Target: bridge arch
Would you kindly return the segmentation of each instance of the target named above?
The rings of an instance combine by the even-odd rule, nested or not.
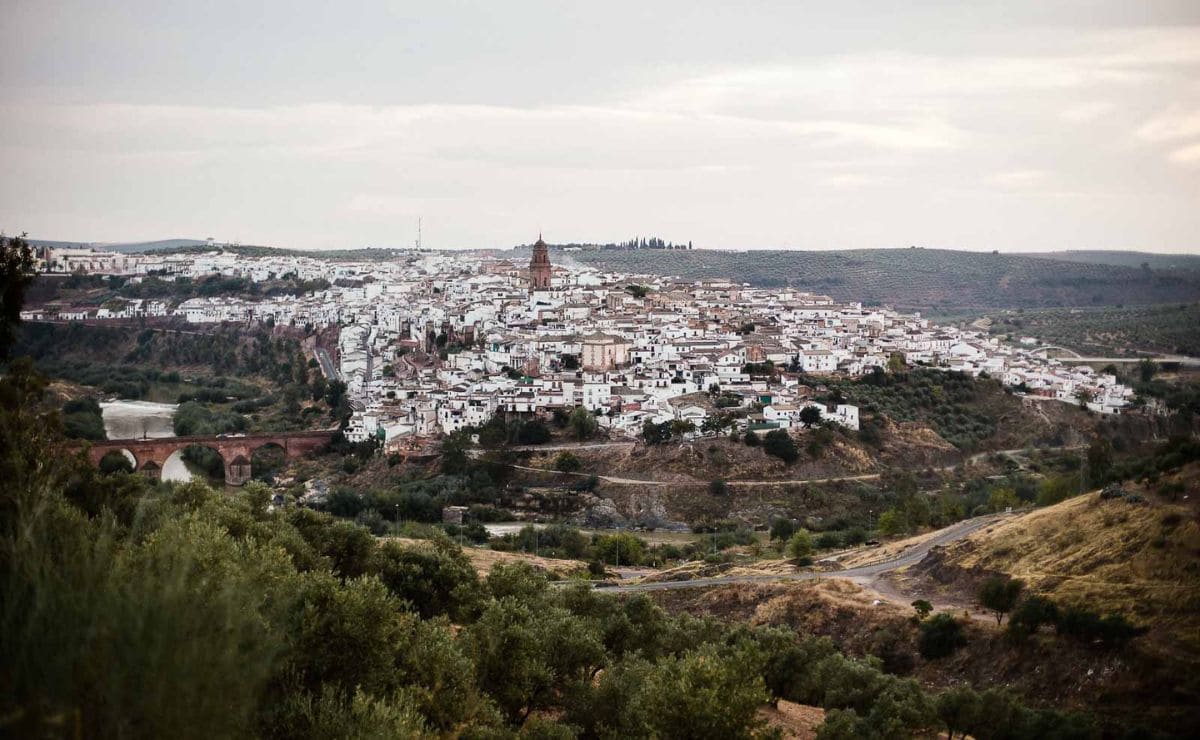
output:
[[[72,446],[86,448],[93,464],[99,466],[106,455],[117,452],[132,458],[134,469],[159,478],[170,463],[177,464],[184,450],[195,448],[205,450],[211,478],[222,476],[226,485],[241,485],[249,480],[254,466],[254,458],[272,452],[281,459],[293,459],[321,450],[328,445],[335,433],[330,430],[240,435],[173,437],[110,440]]]
[[[123,470],[127,472],[132,472],[139,469],[139,462],[137,456],[130,450],[126,448],[114,448],[106,451],[99,457],[96,464],[99,470],[106,474]]]
[[[249,457],[251,467],[250,474],[255,479],[271,482],[274,478],[286,465],[289,456],[285,444],[275,441],[267,441],[252,448]]]
[[[162,463],[164,480],[180,482],[197,479],[218,483],[225,479],[226,472],[225,457],[217,445],[199,441],[176,446],[165,457]]]

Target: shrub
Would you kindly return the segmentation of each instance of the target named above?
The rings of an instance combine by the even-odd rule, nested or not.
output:
[[[565,473],[571,473],[579,470],[582,464],[578,457],[570,452],[565,451],[560,453],[555,457],[553,465],[555,470]]]
[[[770,540],[780,540],[787,541],[797,529],[794,521],[790,519],[779,518],[772,521],[770,529]]]
[[[786,430],[773,430],[766,435],[763,445],[765,453],[778,458],[790,465],[799,459],[799,453],[795,443]]]
[[[1053,624],[1057,621],[1058,613],[1056,605],[1046,598],[1035,595],[1030,595],[1021,600],[1012,614],[1009,621],[1008,630],[1009,634],[1018,638],[1023,638],[1036,633],[1043,624]]]
[[[918,649],[923,658],[933,660],[949,656],[959,648],[965,645],[967,641],[961,623],[948,613],[943,612],[923,621],[920,626],[920,632],[918,640]]]
[[[812,539],[807,530],[799,529],[793,533],[788,541],[787,548],[788,554],[793,558],[798,560],[809,557],[813,553],[814,547]]]
[[[820,549],[831,549],[840,547],[842,544],[842,538],[839,533],[831,531],[827,531],[819,534],[816,539],[816,547]]]

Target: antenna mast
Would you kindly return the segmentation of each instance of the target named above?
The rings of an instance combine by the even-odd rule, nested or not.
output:
[[[418,219],[418,233],[416,241],[416,249],[420,250],[422,245],[422,220],[420,216]]]

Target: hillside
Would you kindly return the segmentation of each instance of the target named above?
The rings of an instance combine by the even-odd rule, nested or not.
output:
[[[1026,256],[1069,262],[1112,265],[1141,268],[1143,264],[1154,270],[1182,269],[1189,270],[1200,270],[1200,255],[1178,254],[1164,254],[1134,251],[1112,250],[1066,250],[1064,251],[1038,252],[1025,253]]]
[[[1020,312],[1006,311],[989,315],[988,331],[994,335],[1018,337],[1032,336],[1045,343],[1066,347],[1088,356],[1115,356],[1151,351],[1171,354],[1200,355],[1200,332],[1195,331],[1200,319],[1200,303],[1185,303],[1147,306],[1025,310]]]
[[[1132,496],[1105,500],[1096,492],[1014,518],[953,544],[915,570],[947,585],[969,588],[985,574],[999,572],[1024,580],[1030,589],[1063,604],[1085,606],[1107,613],[1121,613],[1137,624],[1151,626],[1150,641],[1195,655],[1200,654],[1200,529],[1195,498],[1200,468],[1194,465],[1161,482],[1166,491],[1179,487],[1193,495],[1173,500],[1161,497],[1142,486],[1125,486]]]
[[[686,279],[728,279],[762,287],[789,286],[838,298],[919,310],[1078,306],[1182,302],[1200,300],[1200,273],[1059,261],[1025,255],[980,253],[929,249],[874,249],[835,251],[766,251],[743,252],[708,250],[586,250],[568,253],[556,252],[552,258],[617,271],[680,277]]]

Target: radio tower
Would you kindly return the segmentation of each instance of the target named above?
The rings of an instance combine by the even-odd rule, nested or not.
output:
[[[418,219],[418,232],[415,244],[416,249],[419,251],[422,245],[422,220],[420,216]]]

